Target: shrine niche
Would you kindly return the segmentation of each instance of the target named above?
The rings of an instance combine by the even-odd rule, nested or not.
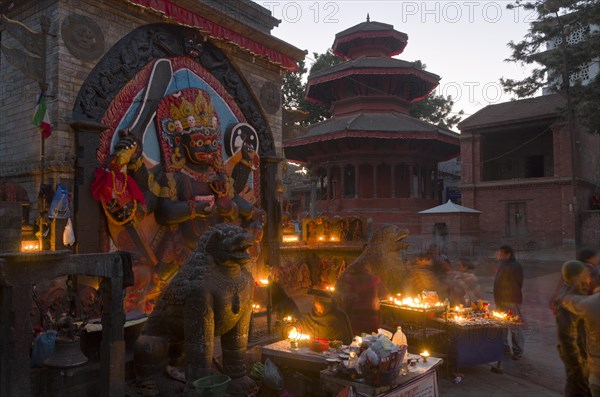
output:
[[[110,238],[105,246],[138,253],[133,265],[135,285],[127,290],[124,309],[150,313],[160,293],[175,275],[204,232],[214,224],[233,223],[241,226],[254,236],[254,244],[251,250],[261,264],[262,239],[265,213],[261,208],[261,156],[274,154],[273,139],[258,106],[238,73],[218,49],[191,29],[166,25],[148,25],[137,29],[123,39],[105,55],[83,85],[75,104],[75,112],[83,119],[95,119],[107,128],[101,133],[97,167],[92,184],[92,195],[102,206]]]

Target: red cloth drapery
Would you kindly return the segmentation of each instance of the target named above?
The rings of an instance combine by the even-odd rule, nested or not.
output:
[[[145,205],[145,197],[135,181],[132,177],[124,173],[118,171],[114,172],[100,168],[96,168],[94,172],[94,179],[91,185],[92,196],[96,200],[106,204],[115,198],[120,206],[128,203],[134,199]],[[123,190],[121,192],[115,191],[115,183]],[[124,179],[126,177],[126,183]]]
[[[131,3],[141,7],[150,9],[164,14],[167,18],[171,18],[184,25],[197,28],[215,38],[231,42],[245,49],[258,56],[265,57],[270,61],[281,65],[282,67],[291,71],[297,71],[297,66],[296,61],[291,57],[260,44],[232,30],[222,26],[199,15],[179,5],[172,3],[168,0],[127,0]]]

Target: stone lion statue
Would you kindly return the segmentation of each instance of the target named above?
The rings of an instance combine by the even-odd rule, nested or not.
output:
[[[359,335],[363,332],[376,332],[380,324],[379,315],[379,300],[387,298],[388,293],[395,292],[400,288],[403,272],[402,261],[399,252],[407,246],[401,241],[408,236],[408,231],[393,225],[385,225],[373,234],[361,255],[354,260],[342,273],[336,283],[334,296],[342,308],[349,316],[354,334]]]
[[[245,266],[253,260],[248,251],[255,238],[238,226],[231,224],[219,224],[209,229],[200,239],[197,247],[162,293],[134,346],[134,360],[138,390],[142,395],[171,396],[183,395],[187,397],[195,395],[192,381],[217,372],[212,366],[215,336],[220,336],[223,356],[223,372],[232,378],[228,391],[231,396],[245,396],[256,384],[246,375],[245,358],[251,314],[254,282],[252,276]],[[179,382],[169,381],[165,374],[167,367],[171,370],[183,366],[185,375],[185,387]]]

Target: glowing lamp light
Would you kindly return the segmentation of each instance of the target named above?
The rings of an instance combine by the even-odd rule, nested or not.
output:
[[[440,307],[444,306],[443,302],[437,302],[433,303],[424,301],[418,298],[407,297],[402,299],[398,293],[397,297],[389,297],[389,299],[394,305],[408,307],[412,308],[425,309],[431,308]]]
[[[267,286],[269,284],[269,280],[267,279],[260,279],[259,282],[262,286]]]
[[[284,235],[282,238],[282,242],[286,243],[289,242],[298,242],[299,240],[299,236],[297,235]]]
[[[422,358],[424,363],[428,361],[427,360],[430,355],[428,351],[426,350],[422,352],[421,351],[420,355]]]
[[[320,241],[324,241],[324,236],[319,236],[318,239]]]
[[[294,320],[295,319],[291,316],[287,316],[283,318],[283,321],[286,322],[293,322]]]
[[[21,252],[33,252],[40,251],[40,244],[38,240],[24,240],[22,241],[21,242]]]
[[[504,312],[502,312],[492,311],[492,316],[499,319],[503,320],[507,318],[508,314]]]
[[[335,287],[331,286],[327,286],[326,289],[327,290],[332,292],[335,291]]]
[[[301,340],[310,340],[310,336],[305,334],[300,333],[296,327],[292,327],[288,335],[288,338],[290,342],[290,347],[294,349],[298,349],[298,342]]]

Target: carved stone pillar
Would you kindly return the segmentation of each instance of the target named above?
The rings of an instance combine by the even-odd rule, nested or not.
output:
[[[90,187],[93,180],[94,169],[98,166],[97,153],[101,131],[107,130],[107,126],[92,121],[74,120],[69,123],[75,134],[77,153],[76,151],[74,194],[74,205],[72,222],[77,240],[75,249],[77,253],[85,253],[102,252],[103,239],[107,238],[106,233],[105,217],[98,202],[92,198]],[[80,222],[80,216],[85,217],[85,222]]]
[[[267,212],[267,221],[264,239],[265,264],[271,267],[279,265],[279,243],[281,240],[281,205],[277,196],[277,173],[278,165],[283,159],[275,156],[265,156],[261,158],[261,185],[263,188],[261,193],[262,197],[261,201],[263,209]]]

